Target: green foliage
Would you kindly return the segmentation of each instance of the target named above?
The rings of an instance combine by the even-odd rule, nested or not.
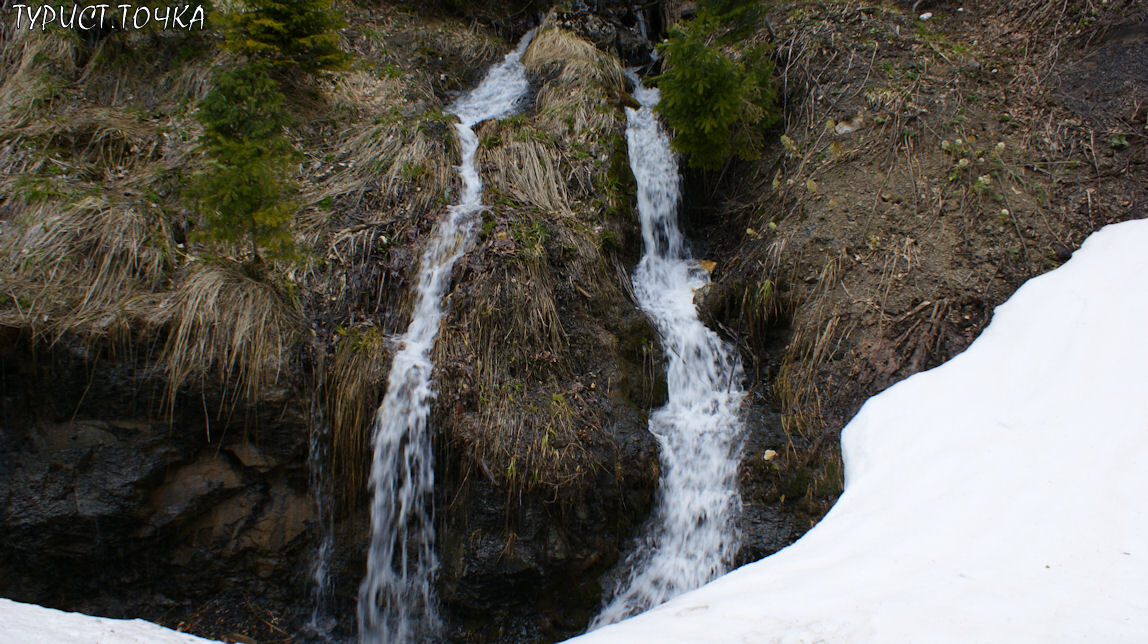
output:
[[[698,4],[697,20],[707,24],[719,42],[731,42],[745,38],[753,33],[764,21],[765,3],[760,0],[701,0]]]
[[[291,199],[296,187],[286,178],[297,153],[283,132],[288,120],[284,97],[277,83],[270,77],[268,63],[258,63],[222,72],[215,77],[212,89],[200,104],[197,117],[204,127],[199,146],[209,157],[208,167],[196,176],[191,191],[196,208],[205,220],[199,236],[206,241],[235,245],[249,244],[254,260],[260,260],[260,247],[272,258],[287,258],[295,252],[290,225],[297,208]]]
[[[231,17],[228,39],[229,47],[254,57],[272,60],[276,66],[295,67],[309,73],[340,69],[346,65],[350,58],[340,49],[337,30],[346,25],[329,0],[245,0],[245,10]]]
[[[275,145],[286,141],[281,135],[289,120],[285,107],[285,98],[278,85],[269,75],[269,66],[265,63],[257,63],[220,72],[213,80],[213,87],[200,104],[197,117],[204,127],[201,143],[211,153],[233,141],[259,145]]]
[[[773,64],[760,47],[748,47],[735,58],[719,43],[722,38],[740,32],[741,23],[729,28],[726,21],[754,10],[738,0],[705,3],[697,18],[671,30],[670,39],[659,47],[666,60],[665,71],[656,79],[663,96],[658,108],[674,131],[673,147],[684,155],[691,166],[712,169],[720,168],[731,155],[751,160],[760,156],[763,133],[780,119],[778,96],[772,75]]]

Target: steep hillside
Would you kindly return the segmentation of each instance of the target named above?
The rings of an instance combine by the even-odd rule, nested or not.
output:
[[[420,255],[431,231],[460,191],[458,142],[448,107],[531,28],[538,27],[523,58],[532,88],[518,115],[476,126],[486,205],[475,243],[455,266],[435,358],[434,433],[440,603],[453,641],[550,641],[581,632],[597,610],[613,564],[642,533],[661,468],[647,416],[667,398],[660,338],[635,303],[628,277],[643,250],[624,129],[631,66],[651,78],[668,63],[650,58],[651,44],[692,23],[708,3],[375,1],[331,3],[316,42],[339,45],[316,67],[302,53],[243,39],[240,3],[217,2],[204,29],[18,29],[6,13],[0,21],[0,466],[0,597],[111,617],[141,617],[204,636],[259,641],[351,640],[358,586],[366,566],[370,434],[399,336],[409,323]],[[694,251],[713,279],[695,298],[706,321],[740,349],[751,394],[741,471],[743,563],[790,544],[822,516],[842,489],[838,433],[865,398],[964,349],[1021,281],[1062,264],[1090,231],[1145,212],[1146,46],[1144,9],[1138,2],[1000,3],[982,0],[964,7],[857,2],[769,3],[720,45],[734,61],[755,61],[778,98],[779,121],[744,145],[760,154],[685,171],[683,219]],[[229,208],[255,221],[238,227],[218,213]],[[235,166],[241,179],[216,180]]]
[[[750,42],[771,43],[788,105],[774,145],[755,161],[729,163],[718,171],[689,174],[686,203],[702,255],[716,261],[716,284],[696,301],[751,357],[762,401],[777,406],[786,437],[785,447],[753,446],[746,452],[743,483],[750,507],[780,503],[807,517],[806,528],[829,508],[841,488],[838,433],[866,398],[914,373],[937,365],[967,347],[1017,285],[1062,263],[1089,233],[1108,223],[1143,216],[1146,202],[1145,163],[1145,12],[1137,3],[1044,5],[980,2],[962,8],[846,3],[777,3]],[[761,456],[770,447],[780,453],[766,463]]]

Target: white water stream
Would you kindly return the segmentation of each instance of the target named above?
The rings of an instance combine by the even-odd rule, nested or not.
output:
[[[438,563],[434,550],[433,500],[434,478],[431,437],[428,425],[429,408],[434,396],[431,381],[433,366],[430,355],[444,313],[443,300],[454,264],[470,244],[478,215],[484,207],[481,202],[482,183],[474,164],[478,141],[473,127],[482,121],[506,117],[517,107],[528,89],[526,74],[520,60],[533,34],[527,34],[515,50],[489,71],[478,87],[463,96],[448,110],[461,120],[456,126],[463,154],[459,171],[463,184],[462,198],[439,223],[422,256],[413,317],[392,363],[386,395],[376,415],[373,433],[374,450],[370,484],[373,495],[367,572],[359,590],[358,627],[361,642],[409,642],[438,641],[442,627],[433,586]]]
[[[653,109],[660,97],[657,89],[644,88],[634,76],[639,110],[627,109],[629,158],[638,188],[638,202],[645,252],[631,279],[639,304],[658,329],[667,359],[668,402],[650,416],[649,429],[658,438],[662,471],[654,513],[644,538],[624,562],[624,573],[613,596],[591,626],[595,628],[651,608],[679,594],[698,587],[725,572],[737,550],[738,537],[734,519],[740,504],[736,476],[740,441],[743,373],[736,354],[699,320],[693,301],[694,291],[708,282],[708,273],[689,257],[677,221],[681,185],[676,158]]]

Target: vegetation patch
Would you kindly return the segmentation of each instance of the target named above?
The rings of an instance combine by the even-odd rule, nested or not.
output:
[[[769,463],[746,462],[743,470],[771,503],[800,504],[813,520],[832,505],[840,474],[837,433],[867,397],[912,374],[937,365],[965,348],[988,321],[991,309],[1028,278],[1055,267],[1097,226],[1131,216],[1142,189],[1131,187],[1143,157],[1111,143],[1115,133],[1129,132],[1126,118],[1103,122],[1064,111],[1056,77],[1076,65],[1065,60],[1087,55],[1119,31],[1119,22],[1139,14],[1130,3],[986,4],[975,15],[938,9],[928,22],[895,6],[841,3],[773,6],[749,42],[770,41],[787,100],[781,137],[756,161],[727,165],[720,176],[695,176],[690,190],[706,195],[692,203],[686,218],[702,224],[716,253],[715,293],[698,295],[733,339],[741,343],[752,371],[762,374],[757,394],[780,412],[787,443]],[[1118,61],[1127,61],[1128,44],[1113,48]]]
[[[349,330],[340,330],[340,337],[334,351],[333,362],[325,382],[326,418],[330,425],[335,480],[340,481],[337,490],[344,509],[352,508],[367,489],[371,458],[371,435],[379,402],[383,395],[390,364],[389,353],[385,339],[377,327],[361,327]]]
[[[473,272],[455,292],[465,299],[454,301],[437,358],[455,390],[469,391],[444,419],[448,435],[460,444],[470,468],[506,488],[509,499],[519,499],[527,489],[551,490],[553,497],[576,498],[586,481],[609,466],[601,461],[608,439],[602,407],[591,402],[602,395],[616,395],[620,401],[644,389],[642,384],[615,373],[607,383],[596,382],[579,356],[587,352],[619,354],[618,341],[594,323],[592,310],[607,302],[625,301],[603,239],[607,213],[631,207],[624,180],[615,176],[625,167],[624,117],[615,97],[625,90],[625,77],[617,59],[569,32],[548,23],[541,26],[522,59],[529,73],[540,84],[529,112],[480,126],[478,163],[486,169],[486,202],[493,205],[483,222],[482,243],[471,263]],[[604,199],[599,187],[612,184],[615,193]],[[607,346],[591,346],[609,336]],[[590,328],[602,335],[591,339]]]
[[[665,56],[664,72],[655,79],[663,96],[657,108],[673,130],[673,148],[685,156],[690,165],[711,170],[719,168],[732,157],[749,160],[760,156],[766,131],[781,118],[772,63],[763,47],[742,42],[745,37],[752,34],[761,21],[762,3],[739,0],[709,0],[698,4],[696,17],[671,28],[669,39],[658,48]]]
[[[180,387],[192,380],[212,377],[235,393],[231,402],[257,403],[286,367],[287,350],[296,342],[299,320],[297,309],[284,300],[277,290],[265,281],[253,278],[230,266],[214,262],[196,262],[187,269],[187,273],[155,314],[172,329],[162,352],[169,383],[169,404],[173,403]]]

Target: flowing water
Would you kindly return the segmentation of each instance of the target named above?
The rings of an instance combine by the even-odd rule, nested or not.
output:
[[[734,519],[740,504],[736,478],[742,420],[742,370],[736,354],[699,320],[693,301],[694,291],[708,283],[708,273],[690,258],[677,222],[681,186],[676,157],[652,107],[659,101],[659,91],[642,87],[635,76],[635,95],[642,109],[627,109],[629,158],[638,188],[638,202],[645,252],[631,279],[639,304],[658,329],[667,360],[668,402],[650,416],[649,428],[659,442],[662,471],[654,512],[643,539],[625,561],[617,589],[591,627],[605,625],[650,608],[705,583],[726,571],[737,549],[738,537]]]
[[[307,633],[321,641],[330,641],[336,620],[331,613],[332,588],[330,582],[330,561],[334,545],[333,504],[330,473],[327,465],[330,461],[330,427],[325,418],[321,405],[316,398],[311,404],[311,430],[309,438],[308,465],[310,490],[315,502],[316,519],[320,532],[319,545],[315,552],[311,570],[312,614],[304,629]]]
[[[459,171],[464,186],[460,202],[449,208],[425,248],[421,261],[414,311],[391,368],[386,395],[376,415],[373,436],[374,451],[370,482],[373,495],[367,573],[359,590],[358,627],[362,642],[400,642],[440,640],[442,623],[437,610],[433,584],[438,564],[434,551],[433,498],[434,478],[431,437],[428,426],[429,407],[433,399],[431,351],[444,313],[443,300],[454,264],[469,245],[480,212],[482,185],[473,161],[479,143],[473,127],[482,121],[506,117],[518,107],[529,86],[520,59],[530,41],[530,34],[500,63],[490,69],[480,85],[459,99],[448,111],[460,118],[456,127],[463,155]]]

